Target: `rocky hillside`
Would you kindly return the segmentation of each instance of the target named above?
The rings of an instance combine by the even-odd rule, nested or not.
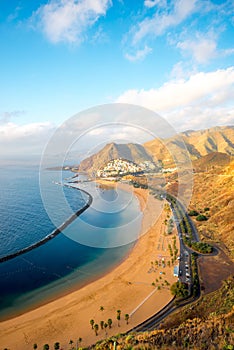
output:
[[[209,220],[200,222],[196,221],[196,225],[202,238],[218,242],[225,245],[228,255],[234,260],[234,223],[233,219],[234,205],[234,161],[228,162],[228,158],[221,156],[218,161],[214,162],[214,159],[211,163],[207,162],[207,157],[196,162],[195,166],[197,170],[194,176],[194,183],[193,194],[190,206],[190,209],[197,210],[198,212],[206,215]],[[220,166],[224,162],[228,163],[224,166]]]
[[[123,144],[109,143],[101,150],[97,153],[87,158],[80,163],[79,167],[79,171],[92,172],[97,170],[101,168],[111,160],[113,159],[122,158],[127,160],[132,161],[138,164],[141,162],[148,160],[149,161],[153,161],[152,156],[148,154],[148,153],[142,145],[130,143],[131,144]]]
[[[216,174],[223,171],[223,168],[229,166],[230,163],[233,158],[233,157],[227,154],[218,152],[212,152],[207,155],[202,157],[197,160],[193,161],[193,166],[195,173],[197,173],[211,170],[215,169]]]
[[[225,154],[215,152],[205,156],[193,162],[194,173],[193,178],[193,191],[191,201],[188,210],[191,211],[193,210],[207,217],[208,221],[197,221],[195,217],[192,217],[200,235],[201,239],[220,244],[221,247],[225,249],[226,254],[234,261],[234,223],[233,219],[234,205],[234,162],[233,158]],[[166,178],[167,185],[166,187],[167,191],[173,195],[177,195],[178,186],[176,174],[169,174]]]
[[[230,156],[234,156],[234,126],[228,127],[216,127],[204,130],[194,131],[187,131],[162,141],[158,139],[153,140],[144,144],[144,146],[149,153],[154,157],[155,161],[162,160],[165,166],[171,166],[173,163],[172,153],[179,161],[181,159],[183,154],[185,154],[186,150],[185,145],[191,157],[191,160],[195,160],[201,157],[214,152],[224,153]],[[182,137],[183,142],[180,141]]]

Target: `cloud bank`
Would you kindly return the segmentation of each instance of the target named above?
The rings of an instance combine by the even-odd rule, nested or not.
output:
[[[0,156],[5,158],[6,154],[7,155],[18,157],[24,157],[37,155],[38,156],[40,155],[53,132],[54,132],[55,128],[53,124],[48,122],[44,123],[33,123],[21,125],[11,122],[0,123]]]
[[[233,103],[234,89],[234,67],[230,67],[226,69],[221,69],[211,72],[206,73],[202,72],[196,73],[192,75],[187,79],[172,80],[164,84],[157,89],[141,90],[132,89],[126,91],[117,98],[116,102],[127,103],[139,105],[146,107],[160,114],[164,117],[175,127],[179,130],[205,128],[210,125],[234,124],[234,107]]]

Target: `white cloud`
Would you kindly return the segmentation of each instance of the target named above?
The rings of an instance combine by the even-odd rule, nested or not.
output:
[[[135,26],[131,29],[130,34],[133,34],[132,41],[133,45],[138,43],[148,35],[159,36],[165,33],[166,30],[172,27],[176,26],[181,23],[186,19],[193,13],[197,10],[197,6],[196,8],[197,0],[175,0],[173,8],[168,10],[167,12],[161,13],[156,12],[152,18],[147,18],[140,22]]]
[[[8,154],[14,155],[37,154],[41,153],[45,145],[52,133],[55,129],[53,125],[49,122],[43,123],[32,123],[23,125],[19,125],[15,123],[11,122],[8,122],[0,124],[0,149],[3,151],[1,152],[5,156]]]
[[[220,56],[225,57],[231,55],[233,55],[234,53],[234,48],[232,48],[228,49],[220,50]]]
[[[223,120],[234,123],[233,116],[233,112],[234,80],[234,66],[226,69],[222,69],[207,73],[201,72],[191,75],[189,79],[172,80],[164,84],[159,89],[141,90],[129,90],[123,93],[117,100],[117,102],[141,105],[164,115],[173,125],[186,130],[186,124],[188,120],[196,121],[194,120],[200,116],[204,116],[204,122],[211,125],[220,124],[217,119]],[[216,116],[212,120],[211,115]],[[194,112],[197,117],[194,119]]]
[[[196,33],[194,40],[190,39],[183,41],[177,43],[177,48],[181,49],[183,53],[189,53],[197,63],[206,63],[212,59],[216,58],[217,54],[217,45],[216,40],[217,40],[214,36],[209,37],[209,35],[204,36],[200,34]]]
[[[125,58],[130,61],[133,62],[143,60],[146,56],[152,52],[152,48],[151,48],[147,46],[145,46],[144,49],[136,51],[136,53],[134,54],[125,54]]]
[[[116,124],[112,122],[111,125],[105,125],[92,130],[83,136],[82,142],[87,145],[93,144],[97,144],[101,141],[102,144],[113,142],[130,143],[132,142],[141,143],[145,142],[153,136],[138,125],[128,126],[121,123],[120,124],[116,123]]]
[[[216,106],[215,108],[211,107],[206,107],[197,105],[195,106],[189,106],[185,108],[179,110],[171,111],[164,116],[172,123],[176,129],[181,131],[195,129],[205,129],[213,126],[234,125],[234,108],[232,107]]]
[[[167,4],[167,0],[145,0],[144,2],[144,6],[150,8],[152,8],[156,6],[163,7],[165,7]]]
[[[182,61],[178,61],[173,67],[171,71],[170,76],[173,79],[171,80],[176,80],[187,79],[192,75],[196,74],[196,72],[197,72],[193,66],[191,66],[191,62],[187,61],[186,62]]]
[[[44,33],[49,40],[54,43],[62,42],[75,43],[81,43],[84,39],[85,33],[100,17],[105,15],[108,9],[112,4],[112,0],[52,0],[47,4],[42,6],[32,15],[32,20],[37,22],[38,26]]]
[[[215,4],[209,0],[176,0],[172,1],[162,0],[144,0],[145,9],[150,9],[149,14],[142,19],[132,26],[124,38],[124,43],[129,51],[129,47],[138,49],[140,45],[149,43],[152,48],[154,47],[153,41],[160,37],[165,37],[165,42],[178,49],[187,57],[192,57],[194,63],[203,64],[208,62],[212,59],[223,57],[233,54],[233,48],[229,48],[225,50],[220,49],[218,43],[219,35],[227,30],[226,22],[228,13],[230,14],[230,1],[223,2],[222,4]],[[202,32],[195,32],[194,28],[202,28]],[[204,15],[209,18],[209,22],[204,21]]]
[[[25,114],[26,112],[22,110],[15,110],[17,111],[4,112],[0,113],[0,126],[3,123],[4,124],[11,121],[13,119],[11,118],[19,117]]]
[[[23,125],[18,125],[14,123],[10,122],[0,126],[0,132],[2,140],[6,141],[11,140],[18,139],[26,137],[31,137],[37,135],[39,136],[41,134],[46,130],[47,132],[48,128],[51,128],[51,124],[49,122],[43,123],[34,123]]]

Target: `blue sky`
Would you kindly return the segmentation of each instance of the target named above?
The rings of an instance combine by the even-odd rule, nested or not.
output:
[[[0,0],[0,40],[1,54],[0,75],[1,79],[0,90],[0,147],[10,154],[29,149],[36,153],[41,152],[44,144],[56,127],[78,112],[96,105],[117,102],[137,104],[149,108],[162,116],[178,131],[189,129],[200,129],[218,125],[229,125],[234,123],[234,4],[232,0],[221,1],[215,0],[52,0],[43,1],[13,0]]]

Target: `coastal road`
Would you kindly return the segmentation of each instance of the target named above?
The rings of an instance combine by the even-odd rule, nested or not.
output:
[[[172,204],[168,201],[172,211],[174,217],[174,221],[176,225],[179,239],[180,248],[179,271],[179,280],[184,283],[188,284],[189,293],[189,297],[186,299],[181,301],[178,306],[175,302],[175,297],[162,309],[154,315],[145,321],[128,331],[127,333],[147,331],[153,330],[158,327],[161,322],[169,315],[180,308],[193,302],[200,297],[200,287],[196,296],[192,296],[192,290],[193,284],[192,277],[191,258],[191,254],[193,250],[189,248],[184,244],[181,230],[179,218]],[[188,217],[188,221],[192,231],[193,238],[195,241],[199,241],[199,237],[195,225],[191,221],[182,205],[179,202],[180,206],[180,211],[182,211],[182,216],[185,215]]]
[[[200,283],[198,279],[198,283],[199,287],[195,297],[193,294],[193,282],[192,277],[191,254],[195,251],[185,245],[183,239],[183,235],[180,224],[180,219],[177,214],[179,208],[180,213],[178,214],[182,217],[185,216],[191,229],[192,237],[193,241],[199,242],[199,236],[195,226],[182,204],[176,201],[174,205],[168,200],[170,206],[174,217],[174,221],[176,225],[178,234],[180,247],[179,270],[179,280],[184,283],[188,285],[189,294],[188,298],[181,301],[177,305],[175,302],[175,297],[161,310],[151,317],[137,326],[131,329],[128,333],[135,332],[150,331],[156,329],[165,318],[173,312],[184,306],[189,304],[200,298],[201,291],[200,290]],[[212,256],[217,255],[218,252],[215,248],[211,254],[204,254],[196,252],[198,256]],[[175,210],[175,206],[177,206],[177,211]],[[199,274],[198,277],[199,280]]]
[[[184,283],[188,284],[190,294],[191,294],[192,282],[191,278],[192,274],[191,265],[191,258],[190,254],[192,253],[192,250],[190,249],[184,244],[180,225],[180,220],[174,208],[171,204],[170,202],[169,202],[173,215],[176,226],[179,239],[180,249],[179,271],[179,280]],[[185,211],[184,209],[182,215],[185,215]],[[195,228],[193,227],[192,231],[194,232]],[[190,225],[190,220],[189,223]]]
[[[127,334],[135,332],[139,332],[150,331],[155,330],[162,322],[165,318],[175,311],[193,302],[198,299],[199,299],[200,295],[200,293],[195,297],[191,297],[179,303],[181,304],[177,305],[176,305],[175,301],[175,297],[162,309],[154,315],[140,324],[128,331]]]

